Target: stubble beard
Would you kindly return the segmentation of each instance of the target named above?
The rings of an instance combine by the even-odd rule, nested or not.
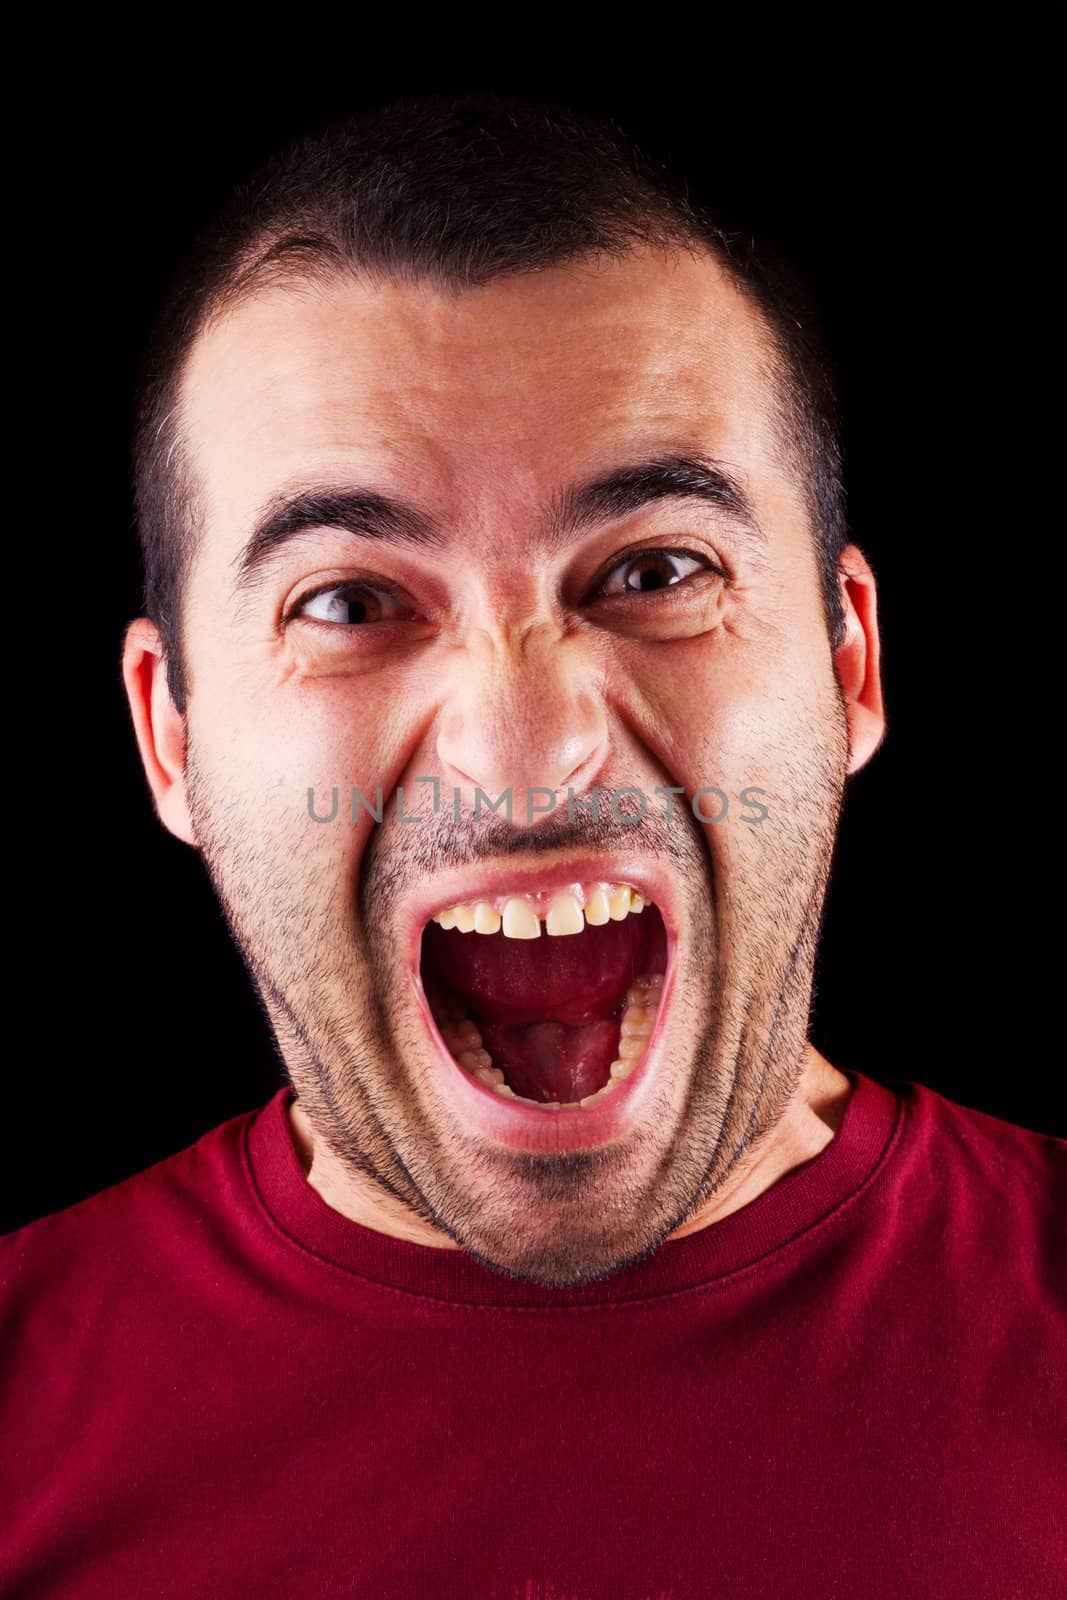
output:
[[[534,1156],[486,1148],[440,1115],[427,1076],[439,1069],[411,1004],[388,910],[405,887],[434,869],[530,849],[530,837],[488,818],[466,829],[380,825],[365,849],[358,896],[340,882],[340,856],[299,850],[292,817],[271,821],[221,772],[206,772],[189,729],[186,773],[190,810],[208,876],[272,1027],[288,1079],[316,1136],[341,1169],[444,1235],[492,1272],[549,1287],[580,1287],[645,1259],[722,1188],[747,1153],[774,1128],[796,1090],[806,1038],[818,934],[844,790],[848,730],[839,694],[832,719],[809,727],[788,761],[793,799],[762,857],[766,869],[732,886],[727,906],[708,895],[711,856],[691,817],[680,811],[668,829],[656,820],[630,826],[551,820],[538,831],[539,848],[632,849],[666,860],[683,891],[690,930],[668,1027],[685,1066],[662,1071],[645,1119],[632,1139],[600,1150]]]

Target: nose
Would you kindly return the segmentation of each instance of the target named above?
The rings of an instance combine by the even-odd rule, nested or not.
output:
[[[531,626],[516,634],[479,629],[472,632],[459,658],[440,717],[436,748],[444,783],[461,791],[464,806],[474,807],[476,788],[492,801],[510,790],[512,820],[519,824],[532,823],[555,806],[566,806],[569,788],[578,797],[593,787],[608,754],[608,721],[594,684],[593,666],[581,641],[546,623]]]

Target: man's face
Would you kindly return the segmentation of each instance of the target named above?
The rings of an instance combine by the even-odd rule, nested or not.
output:
[[[849,757],[847,726],[819,597],[817,566],[800,486],[777,441],[759,317],[709,258],[639,253],[614,263],[574,263],[453,296],[401,284],[271,288],[200,338],[184,378],[185,415],[207,516],[187,592],[184,627],[191,682],[185,758],[189,814],[217,892],[271,1017],[304,1113],[334,1158],[495,1269],[551,1284],[598,1278],[654,1250],[718,1185],[795,1090],[805,1038],[816,933]],[[273,538],[247,571],[242,556],[255,527],[298,491],[339,496],[355,489],[364,505],[318,504],[298,537]],[[610,494],[568,492],[676,456],[704,460],[748,498],[697,494],[695,474],[623,477]],[[512,812],[475,816],[475,791],[512,794]],[[401,501],[408,510],[371,521],[368,494]],[[351,791],[385,805],[379,824]],[[626,915],[628,885],[649,903]]]

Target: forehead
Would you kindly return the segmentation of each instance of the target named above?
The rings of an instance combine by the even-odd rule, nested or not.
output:
[[[767,376],[768,337],[759,315],[711,256],[636,251],[621,259],[577,262],[496,280],[481,288],[448,294],[425,284],[372,283],[347,275],[325,284],[298,283],[264,289],[199,336],[182,377],[182,415],[191,457],[211,524],[238,532],[272,491],[308,475],[341,480],[357,469],[408,489],[437,510],[452,510],[496,497],[543,497],[557,484],[635,450],[690,444],[708,448],[746,477],[775,459],[774,412]]]

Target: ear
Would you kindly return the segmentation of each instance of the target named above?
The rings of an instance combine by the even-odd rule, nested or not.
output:
[[[174,836],[194,846],[198,844],[188,809],[185,783],[186,731],[185,719],[175,708],[166,679],[166,659],[159,631],[151,621],[143,617],[129,624],[125,634],[122,659],[122,672],[141,758],[159,818]]]
[[[838,565],[838,575],[845,615],[845,633],[843,641],[834,654],[834,665],[844,700],[849,732],[849,775],[863,767],[884,739],[886,727],[880,672],[880,641],[877,617],[877,599],[875,578],[863,553],[854,543],[843,549]]]

